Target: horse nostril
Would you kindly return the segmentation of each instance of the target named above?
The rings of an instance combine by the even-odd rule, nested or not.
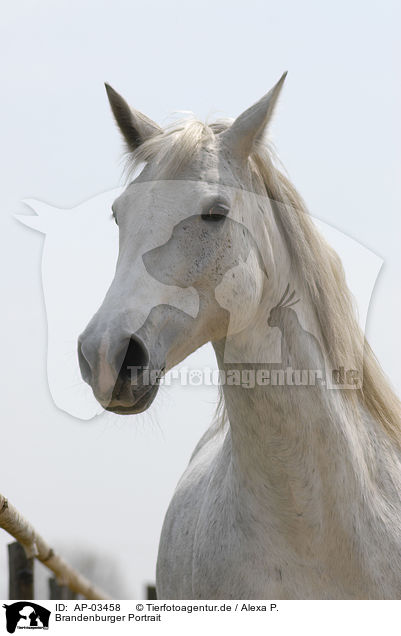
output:
[[[131,379],[132,373],[132,367],[135,367],[139,371],[140,371],[149,364],[149,356],[146,347],[139,339],[134,336],[131,336],[119,372],[119,378],[123,380]]]
[[[92,373],[91,368],[88,362],[83,353],[82,348],[82,344],[79,340],[78,343],[78,359],[82,377],[84,381],[90,384]]]

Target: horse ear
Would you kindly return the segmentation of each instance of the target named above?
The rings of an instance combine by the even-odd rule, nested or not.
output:
[[[287,73],[286,71],[277,83],[268,93],[252,106],[241,114],[226,131],[220,134],[222,139],[231,152],[236,154],[244,158],[248,157],[255,145],[261,138],[271,118]]]
[[[105,85],[107,94],[112,111],[117,124],[127,144],[129,150],[133,151],[144,141],[154,135],[162,132],[162,129],[154,122],[143,114],[131,108],[119,94],[110,86],[106,83]]]

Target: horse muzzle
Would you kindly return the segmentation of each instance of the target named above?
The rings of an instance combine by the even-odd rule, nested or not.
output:
[[[78,357],[82,377],[91,387],[96,398],[105,410],[120,414],[135,414],[145,411],[153,401],[157,393],[159,380],[164,370],[163,366],[155,369],[151,364],[148,349],[141,339],[134,335],[124,339],[117,343],[112,343],[106,335],[99,338],[94,334],[83,332],[78,341]]]

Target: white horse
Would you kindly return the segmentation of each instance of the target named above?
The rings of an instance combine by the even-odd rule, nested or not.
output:
[[[359,329],[339,259],[315,229],[298,194],[281,172],[264,136],[284,80],[284,75],[270,92],[231,123],[226,121],[208,125],[189,119],[165,130],[129,106],[112,88],[106,87],[111,107],[128,148],[131,168],[145,162],[145,168],[112,206],[121,236],[116,275],[101,306],[78,341],[81,373],[104,408],[119,414],[145,411],[158,392],[157,378],[205,343],[211,341],[226,382],[222,383],[222,411],[198,444],[173,497],[163,526],[157,565],[157,591],[159,598],[194,599],[266,598],[283,599],[401,599],[401,451],[400,406]],[[310,382],[294,379],[293,370],[316,370]],[[238,379],[242,372],[257,374],[254,388]],[[280,364],[280,342],[286,358],[284,370]]]

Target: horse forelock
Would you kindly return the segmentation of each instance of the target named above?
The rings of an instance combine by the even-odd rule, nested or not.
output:
[[[216,135],[228,128],[231,122],[227,120],[223,120],[209,124],[199,121],[193,115],[189,115],[184,119],[175,121],[164,129],[161,133],[157,134],[143,142],[134,152],[129,152],[126,156],[125,174],[129,180],[140,165],[145,164],[151,164],[155,166],[159,178],[166,179],[171,179],[177,176],[189,163],[193,161],[201,151],[207,149],[212,150],[216,144]]]

